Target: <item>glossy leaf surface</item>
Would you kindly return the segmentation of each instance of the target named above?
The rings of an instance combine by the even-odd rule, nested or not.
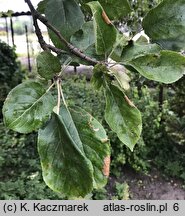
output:
[[[95,39],[93,23],[94,22],[91,21],[84,23],[82,27],[82,29],[81,29],[77,32],[71,37],[71,42],[74,46],[79,48],[80,50],[84,51],[89,47],[94,44],[95,44]]]
[[[117,135],[120,140],[127,146],[132,150],[140,137],[142,126],[142,124],[141,115],[139,111],[135,106],[121,90],[115,86],[110,84],[109,86],[107,83],[105,92],[106,98],[105,120],[106,120],[110,127]]]
[[[75,0],[48,0],[45,11],[45,15],[46,17],[53,26],[59,30],[64,38],[68,41],[73,34],[80,29],[84,22],[84,16],[81,10],[79,5],[77,4]],[[49,31],[49,34],[53,43],[54,43],[56,47],[61,48],[65,47],[61,44],[61,42],[58,38],[53,32]]]
[[[121,55],[120,60],[120,61],[124,63],[124,62],[128,62],[133,60],[141,56],[144,56],[148,54],[156,54],[160,52],[161,50],[161,48],[156,44],[144,44],[134,43],[133,41],[133,43],[125,47],[124,48]]]
[[[183,0],[164,0],[155,8],[149,11],[149,12],[143,21],[143,27],[145,31],[146,34],[151,38],[153,42],[160,44],[161,47],[165,49],[178,50],[185,49],[185,1]]]
[[[104,10],[98,1],[93,1],[88,3],[89,7],[90,6],[93,16],[94,27],[95,35],[95,41],[96,51],[98,55],[104,54],[107,55],[110,53],[116,40],[117,32],[117,31],[114,26],[110,23],[108,24],[103,17]]]
[[[116,20],[122,18],[127,15],[131,12],[131,8],[128,0],[108,0],[110,1],[104,0],[99,0],[99,1],[102,5],[107,14],[111,20]]]
[[[19,85],[12,90],[9,94],[4,104],[3,111],[5,125],[9,128],[18,132],[23,133],[29,133],[37,129],[47,120],[50,115],[55,104],[54,100],[50,92],[46,92],[44,88],[40,83],[33,81],[28,81]]]
[[[93,187],[97,188],[106,184],[107,180],[110,163],[110,156],[109,141],[106,135],[106,133],[101,124],[88,113],[80,108],[74,107],[69,110],[63,104],[60,109],[60,114],[53,113],[51,118],[44,128],[39,130],[38,145],[39,152],[41,159],[44,181],[45,179],[46,184],[54,190],[62,193],[68,196],[84,196],[91,191]]]
[[[53,78],[54,75],[60,72],[61,68],[60,62],[58,58],[49,52],[47,51],[45,51],[41,53],[37,56],[37,70],[40,76],[48,80]]]
[[[51,118],[44,128],[39,130],[38,143],[38,148],[41,161],[43,176],[44,180],[49,187],[55,191],[62,193],[68,196],[84,196],[88,193],[93,189],[93,168],[91,162],[85,156],[82,143],[79,136],[71,116],[67,108],[62,106],[60,110],[60,115],[53,113]]]
[[[110,158],[110,147],[108,138],[104,129],[100,123],[97,120],[84,110],[80,108],[75,107],[71,109],[70,110],[71,114],[76,127],[79,133],[80,138],[82,142],[84,150],[86,156],[91,162],[92,163],[94,172],[93,171],[94,179],[94,187],[96,188],[103,187],[107,182],[107,177],[109,176]]]
[[[131,8],[128,0],[99,0],[100,3],[104,9],[108,16],[111,20],[116,20],[122,18],[127,15],[131,12]],[[81,3],[87,3],[91,1],[92,0],[77,0]]]
[[[142,75],[149,79],[161,82],[168,84],[168,83],[172,83],[176,81],[182,77],[185,73],[185,57],[182,55],[172,51],[162,51],[158,54],[150,54],[136,58],[128,63],[131,66],[136,70]]]
[[[99,61],[104,60],[105,57],[102,55],[98,55],[96,54],[95,43],[95,39],[93,22],[91,21],[84,23],[81,29],[77,32],[71,37],[71,43],[76,47],[80,49],[86,55],[94,59],[99,60]],[[74,62],[80,63],[83,64],[88,64],[86,61],[75,56],[72,57],[72,58]]]

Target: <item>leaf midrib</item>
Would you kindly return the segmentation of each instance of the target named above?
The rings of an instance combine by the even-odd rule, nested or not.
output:
[[[127,127],[124,119],[121,112],[120,108],[117,104],[117,101],[116,101],[112,92],[110,88],[108,86],[109,92],[110,92],[112,97],[114,101],[114,104],[115,102],[117,106],[121,115],[121,117],[124,123],[125,127],[125,129],[126,127],[128,131],[128,127]],[[127,136],[127,139],[128,137],[130,144],[129,142],[129,146],[132,145],[132,142],[130,138],[126,132]]]
[[[17,118],[12,122],[11,123],[9,126],[10,128],[13,124],[14,127],[14,125],[18,120],[19,122],[20,117],[21,118],[34,107],[36,103],[37,103],[47,94],[49,93],[46,91],[45,92],[38,100],[37,100],[27,109]]]

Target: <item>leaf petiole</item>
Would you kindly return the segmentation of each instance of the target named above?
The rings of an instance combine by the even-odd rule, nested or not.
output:
[[[57,88],[58,94],[57,107],[57,112],[55,112],[59,115],[60,108],[61,100],[61,95],[60,86],[61,80],[59,79],[57,79]]]
[[[64,104],[67,108],[67,104],[65,100],[64,95],[60,84],[59,86],[60,94],[62,98]]]
[[[47,88],[46,93],[50,91],[51,89],[55,84],[56,83],[52,83],[52,85],[50,85],[48,89]]]
[[[69,57],[64,63],[62,67],[62,69],[60,73],[58,74],[59,78],[62,74],[68,67],[72,61],[73,60]]]
[[[61,86],[61,80],[59,77],[56,82],[57,84],[58,99],[57,100],[57,109],[56,113],[59,115],[61,102],[61,98],[62,96],[62,100],[65,106],[67,107],[67,104],[65,100],[63,92]]]

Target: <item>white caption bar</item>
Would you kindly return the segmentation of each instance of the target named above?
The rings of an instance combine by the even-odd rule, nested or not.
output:
[[[172,200],[160,200],[156,201],[152,200],[139,200],[117,201],[105,200],[101,201],[85,200],[63,200],[34,200],[30,201],[26,200],[18,201],[16,200],[6,201],[0,200],[0,215],[3,216],[36,216],[68,216],[88,216],[86,215],[95,216],[141,216],[180,216],[185,215],[185,200]]]

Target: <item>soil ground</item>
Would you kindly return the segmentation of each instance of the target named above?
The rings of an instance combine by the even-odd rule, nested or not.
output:
[[[126,166],[123,170],[123,174],[121,178],[119,180],[120,183],[127,182],[128,186],[129,184],[129,189],[130,199],[135,200],[185,200],[185,190],[183,181],[178,180],[173,178],[169,178],[162,176],[158,170],[154,169],[149,173],[147,175],[142,173],[138,173],[136,172],[132,169]],[[115,177],[110,177],[110,182],[114,183],[112,182],[118,181]],[[111,186],[109,186],[109,190],[111,190]]]

